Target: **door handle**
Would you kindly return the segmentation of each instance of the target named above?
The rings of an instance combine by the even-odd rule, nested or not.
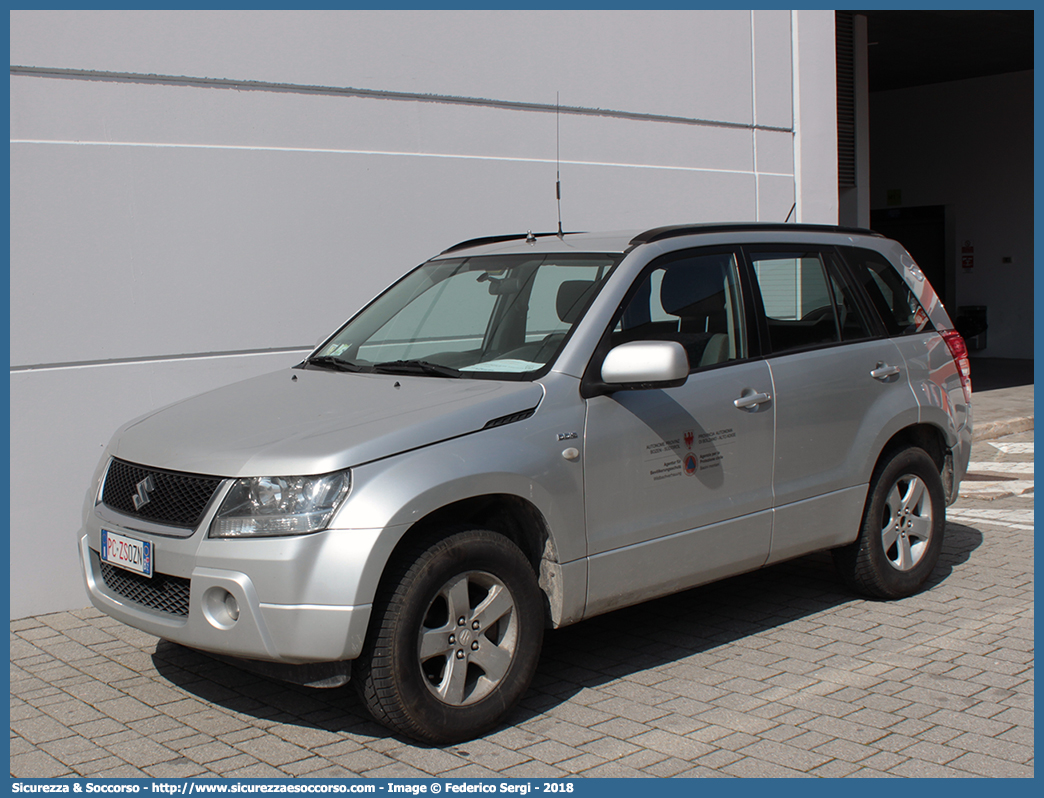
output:
[[[882,381],[887,381],[892,377],[900,374],[900,367],[888,365],[883,362],[879,362],[876,368],[869,373],[875,379]]]
[[[759,405],[771,400],[771,396],[767,393],[755,392],[752,391],[748,393],[745,392],[740,398],[734,400],[734,406],[739,409],[746,409],[755,408]]]

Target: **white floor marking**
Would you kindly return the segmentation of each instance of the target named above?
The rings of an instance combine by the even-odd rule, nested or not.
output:
[[[1034,454],[1034,441],[1024,442],[1005,442],[987,441],[989,445],[1007,454]]]

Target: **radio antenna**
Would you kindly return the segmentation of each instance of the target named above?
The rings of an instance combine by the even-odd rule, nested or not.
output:
[[[561,192],[560,169],[560,97],[559,92],[556,92],[556,194],[558,214],[558,237],[563,240],[562,214],[561,211]]]

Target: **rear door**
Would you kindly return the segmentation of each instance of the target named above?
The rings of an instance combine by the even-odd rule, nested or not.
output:
[[[918,419],[902,355],[891,341],[883,337],[850,281],[833,247],[758,246],[744,248],[757,289],[756,303],[765,353],[775,391],[776,432],[774,485],[775,503],[770,563],[812,550],[851,542],[858,532],[870,469],[883,443],[896,430]]]

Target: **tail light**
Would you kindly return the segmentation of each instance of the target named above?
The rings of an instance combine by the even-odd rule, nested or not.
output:
[[[971,404],[972,388],[970,373],[970,364],[967,347],[961,335],[955,330],[942,331],[942,336],[952,356],[957,367],[965,397],[967,403]]]

